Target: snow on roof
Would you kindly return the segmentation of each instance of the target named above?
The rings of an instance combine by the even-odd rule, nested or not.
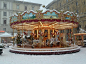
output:
[[[65,12],[64,13],[64,14],[69,13],[71,12],[67,11]]]
[[[21,14],[22,16],[25,12],[30,13],[31,11],[35,13],[38,13],[32,10],[31,10],[28,12],[27,10],[25,11]]]
[[[26,11],[22,12],[21,16],[22,15],[26,12],[28,13],[28,11]]]
[[[73,12],[67,11],[63,13],[65,14],[69,13],[74,15],[74,16],[78,14]]]
[[[28,12],[33,11],[34,13],[38,13],[33,10],[31,10]]]
[[[61,13],[59,12],[58,11],[54,9],[52,10],[44,8],[43,9],[42,13],[47,12],[45,11],[50,11],[51,12],[56,11],[57,13]]]
[[[43,13],[48,10],[48,9],[41,7],[39,10],[42,10],[42,14]],[[41,9],[41,8],[42,8],[43,9]]]
[[[18,16],[18,14],[16,13],[13,15]]]
[[[19,14],[16,13],[12,14],[12,16],[19,16],[17,15]]]
[[[67,11],[63,13],[65,14],[70,13],[71,14],[75,14],[73,12]]]
[[[52,10],[55,11],[58,13],[60,13],[60,12],[54,9]]]

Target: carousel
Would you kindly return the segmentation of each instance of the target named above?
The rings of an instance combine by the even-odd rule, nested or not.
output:
[[[36,12],[32,11],[28,12],[29,11],[25,11],[22,13],[17,13],[14,15],[10,17],[10,26],[13,30],[14,33],[14,30],[17,30],[18,34],[15,43],[16,41],[17,46],[12,45],[14,46],[10,49],[10,52],[24,54],[38,54],[36,55],[44,54],[42,55],[47,54],[59,54],[72,53],[80,51],[80,48],[78,46],[74,45],[73,34],[73,29],[78,27],[77,16],[77,15],[72,12],[66,11],[67,12],[61,11],[59,12],[55,10],[47,10],[44,12],[41,11],[43,10],[37,10]],[[32,32],[30,34],[30,37],[28,37],[28,32]],[[68,36],[68,40],[70,41],[66,41],[66,40]],[[69,29],[69,33],[68,31]],[[26,37],[23,37],[24,36]]]

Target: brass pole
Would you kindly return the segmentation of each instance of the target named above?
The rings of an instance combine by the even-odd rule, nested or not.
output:
[[[61,46],[61,42],[62,44],[61,39],[61,29],[60,31],[60,38],[59,36],[60,42],[60,48]]]
[[[82,46],[84,46],[83,39],[84,41],[83,35],[81,35],[82,40],[81,45]]]
[[[76,36],[77,37],[75,34],[75,44],[77,44]]]
[[[14,27],[13,29],[13,47],[14,45]]]
[[[38,38],[38,28],[37,30],[37,40]]]
[[[54,34],[54,30],[53,28],[53,32]]]
[[[48,29],[48,39],[50,39],[50,29]]]
[[[22,45],[24,49],[23,37],[23,22],[22,24]]]
[[[73,26],[71,30],[72,30],[71,32],[72,32],[71,36],[73,44],[74,46],[74,42],[73,40],[74,38],[73,37]]]

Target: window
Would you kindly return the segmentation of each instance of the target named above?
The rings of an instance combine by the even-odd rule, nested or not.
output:
[[[3,16],[7,16],[7,13],[5,12],[3,12]]]
[[[6,31],[6,28],[3,28],[4,31]]]
[[[78,6],[78,2],[76,2],[76,6]]]
[[[78,9],[77,11],[76,9],[76,13],[79,13]]]
[[[73,5],[73,2],[72,3]]]
[[[27,6],[25,6],[25,10],[27,10]]]
[[[65,10],[65,7],[64,8]]]
[[[32,10],[34,10],[34,7],[32,7]]]
[[[69,10],[69,6],[67,6],[68,11]]]
[[[53,6],[52,9],[53,11]]]
[[[6,24],[6,20],[3,20],[3,24]]]
[[[85,4],[85,0],[84,0],[84,4]]]
[[[60,6],[61,8],[61,4],[60,2]]]
[[[68,2],[68,0],[65,1]]]
[[[7,4],[5,3],[3,5],[5,10],[6,8],[7,10]]]
[[[19,5],[17,5],[17,9],[19,9]]]

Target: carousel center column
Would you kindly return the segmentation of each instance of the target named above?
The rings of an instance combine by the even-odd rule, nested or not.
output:
[[[73,28],[72,26],[71,33],[71,40],[73,44],[74,47],[74,41],[73,32]]]
[[[54,27],[53,30],[53,38],[55,34],[54,33]]]
[[[38,28],[37,30],[37,40],[38,38]]]
[[[50,39],[50,29],[48,29],[48,39]]]

